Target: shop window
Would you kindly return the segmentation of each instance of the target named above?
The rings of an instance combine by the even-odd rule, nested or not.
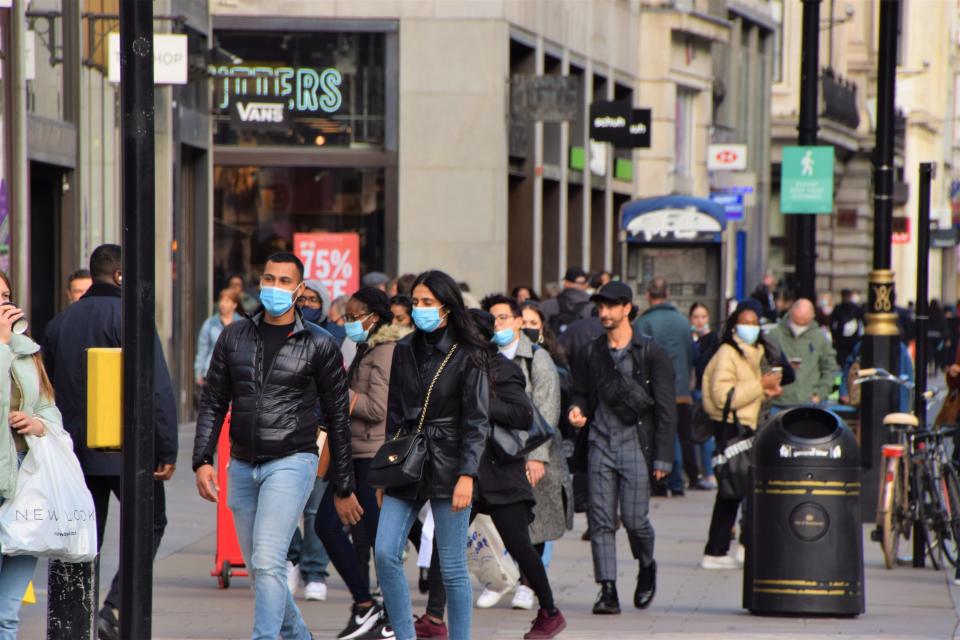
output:
[[[292,251],[294,233],[358,233],[360,251],[358,264],[360,273],[384,269],[385,230],[384,170],[380,168],[362,169],[341,168],[216,166],[214,170],[214,222],[215,226],[214,267],[215,291],[224,286],[229,275],[234,273],[245,274],[251,282],[256,282],[268,257],[277,251]]]
[[[221,145],[284,145],[326,147],[383,148],[385,136],[385,33],[305,32],[217,31],[215,38],[216,61],[208,68],[214,80],[214,142]]]

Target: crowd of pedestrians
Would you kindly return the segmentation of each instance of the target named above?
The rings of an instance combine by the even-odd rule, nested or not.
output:
[[[743,430],[757,430],[768,416],[795,406],[856,404],[847,380],[858,365],[865,319],[857,291],[844,291],[837,306],[791,297],[770,275],[721,322],[713,321],[708,300],[679,310],[671,301],[671,283],[660,276],[643,283],[643,296],[609,274],[569,267],[555,295],[544,300],[527,284],[476,300],[466,284],[437,269],[393,278],[368,272],[356,293],[332,299],[323,282],[304,278],[303,263],[291,253],[276,253],[266,261],[257,291],[248,291],[243,276],[231,276],[199,333],[194,369],[199,401],[192,463],[199,495],[213,502],[223,499],[215,471],[217,443],[225,424],[229,424],[228,502],[254,589],[253,639],[312,638],[295,600],[325,601],[331,565],[353,599],[338,639],[470,639],[473,607],[490,608],[509,596],[512,609],[537,610],[526,639],[554,638],[567,626],[549,579],[553,543],[573,527],[574,511],[586,512],[597,594],[593,614],[620,615],[616,531],[625,529],[636,568],[632,607],[646,610],[657,595],[657,568],[650,500],[718,489],[715,461],[722,463],[723,444]],[[48,434],[71,438],[96,510],[98,538],[102,542],[110,493],[119,496],[120,454],[87,449],[84,399],[87,348],[121,346],[121,249],[105,244],[92,252],[89,269],[71,274],[66,293],[71,304],[47,326],[41,345],[14,328],[24,315],[13,303],[0,307],[0,410],[11,426],[0,437],[0,502],[13,496],[18,467],[33,440]],[[177,428],[173,386],[157,337],[154,549],[166,530],[164,484],[176,472]],[[466,550],[467,533],[480,515],[488,518],[520,577],[508,586],[488,584],[474,601]],[[700,565],[706,571],[742,567],[744,536],[735,535],[741,500],[718,491],[706,529],[708,539]],[[37,559],[21,555],[0,564],[0,638],[15,637],[21,594]],[[955,310],[937,304],[931,309],[933,364],[959,380]],[[116,576],[97,617],[100,638],[119,639],[119,583]],[[418,590],[429,597],[424,613],[415,616],[406,566],[409,545],[417,550]],[[903,367],[909,367],[910,312],[901,309]],[[694,419],[702,411],[713,422],[714,437],[696,438]],[[0,304],[11,302],[10,282],[0,273]],[[542,437],[527,450],[510,449],[540,429]]]

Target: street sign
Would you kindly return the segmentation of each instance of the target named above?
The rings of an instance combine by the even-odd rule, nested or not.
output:
[[[554,122],[572,121],[576,119],[578,107],[580,103],[579,80],[573,76],[514,74],[511,78],[511,115],[516,118],[535,121]]]
[[[909,217],[901,216],[893,216],[892,221],[892,229],[891,240],[892,244],[909,244],[911,236],[910,231],[911,226]]]
[[[154,69],[154,84],[163,85],[186,85],[188,80],[188,61],[187,34],[154,34],[153,39]],[[108,46],[109,50],[108,80],[112,83],[120,83],[120,58],[121,50],[119,33],[113,32],[109,34]]]
[[[332,298],[356,292],[359,288],[360,259],[359,254],[359,233],[295,233],[293,238],[294,252],[304,264],[305,279],[319,279],[327,288]]]
[[[710,200],[724,207],[727,221],[739,221],[744,219],[744,194],[732,191],[713,191],[710,195]]]
[[[830,214],[833,209],[834,153],[833,146],[794,146],[784,147],[782,156],[780,205],[781,213],[788,214]]]
[[[958,243],[958,230],[954,227],[943,229],[931,229],[930,234],[930,244],[931,248],[950,248],[955,247]]]
[[[708,153],[707,168],[711,171],[741,171],[747,169],[747,146],[744,144],[712,144],[708,146]]]

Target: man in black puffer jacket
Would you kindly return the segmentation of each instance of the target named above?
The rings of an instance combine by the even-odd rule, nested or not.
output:
[[[291,638],[305,640],[311,637],[287,587],[285,563],[289,542],[312,489],[318,468],[318,424],[327,426],[337,513],[344,524],[357,524],[363,512],[354,495],[347,383],[341,353],[330,335],[314,324],[305,322],[293,303],[303,291],[303,264],[293,254],[281,253],[269,257],[262,277],[260,298],[265,311],[228,325],[215,346],[199,409],[193,459],[200,496],[215,502],[219,496],[212,463],[220,428],[227,413],[231,409],[230,437],[231,445],[228,503],[233,514],[240,545],[255,584],[254,638]]]

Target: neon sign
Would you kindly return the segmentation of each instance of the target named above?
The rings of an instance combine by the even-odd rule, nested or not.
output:
[[[210,74],[221,79],[217,82],[218,108],[223,111],[230,111],[232,102],[247,98],[254,98],[277,103],[284,103],[289,111],[313,113],[320,111],[333,114],[342,107],[341,73],[332,67],[321,71],[307,67],[285,67],[234,65],[209,67]]]

